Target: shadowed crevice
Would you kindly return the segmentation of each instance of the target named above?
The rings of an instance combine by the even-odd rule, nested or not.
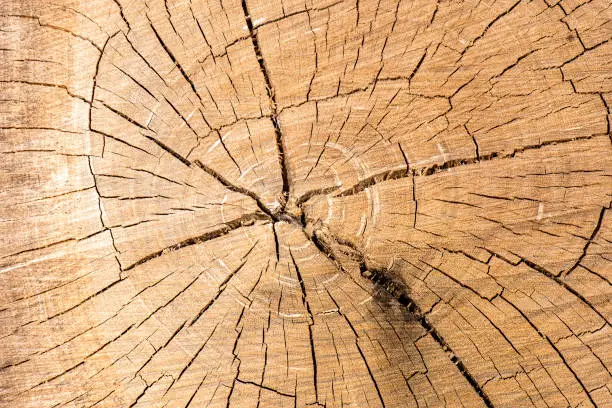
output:
[[[494,407],[490,399],[477,381],[445,340],[428,320],[426,316],[413,299],[409,296],[407,288],[404,284],[391,276],[388,270],[382,269],[372,269],[367,267],[365,256],[351,243],[332,236],[328,233],[324,233],[322,227],[314,228],[310,235],[304,226],[303,231],[308,238],[323,255],[342,273],[349,274],[344,268],[332,249],[332,245],[345,247],[344,254],[359,264],[361,276],[371,281],[404,306],[408,311],[423,328],[439,345],[481,399],[488,408]]]
[[[272,112],[270,118],[275,131],[276,144],[277,146],[282,179],[282,193],[283,199],[281,203],[281,211],[284,211],[285,206],[289,196],[290,188],[287,161],[282,134],[278,120],[278,116],[277,105],[274,91],[264,59],[261,50],[256,29],[255,29],[247,7],[246,0],[242,0],[242,7],[244,15],[250,35],[258,63],[264,79],[265,80],[266,90],[270,103],[270,108]]]
[[[242,227],[248,227],[257,221],[270,219],[267,215],[259,213],[254,213],[252,214],[248,214],[223,224],[219,228],[201,235],[187,239],[152,253],[146,256],[126,267],[121,269],[124,271],[128,271],[139,265],[143,264],[164,254],[170,251],[174,251],[185,247],[205,242],[228,234],[233,231]]]

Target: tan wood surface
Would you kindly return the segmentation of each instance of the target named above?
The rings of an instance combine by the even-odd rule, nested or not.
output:
[[[0,0],[0,407],[270,407],[612,407],[612,113],[612,3],[608,0]]]

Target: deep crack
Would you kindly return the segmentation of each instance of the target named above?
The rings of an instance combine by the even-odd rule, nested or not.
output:
[[[242,8],[259,66],[265,81],[267,94],[270,102],[270,108],[272,112],[270,118],[275,131],[275,136],[281,170],[282,182],[282,193],[283,199],[281,203],[281,211],[284,211],[287,202],[289,198],[290,188],[284,144],[282,134],[278,120],[278,116],[277,105],[274,91],[264,59],[261,50],[256,30],[253,25],[246,2],[246,0],[242,0]]]
[[[396,279],[392,278],[388,270],[367,268],[365,257],[358,248],[348,241],[340,240],[327,232],[322,225],[313,227],[312,233],[308,232],[308,227],[304,225],[303,230],[308,238],[323,255],[334,264],[339,271],[348,274],[335,254],[332,245],[338,245],[349,249],[344,253],[358,263],[361,276],[371,281],[404,306],[421,326],[438,343],[474,390],[488,408],[493,408],[492,402],[462,361],[428,320],[426,315],[409,295],[406,285]]]

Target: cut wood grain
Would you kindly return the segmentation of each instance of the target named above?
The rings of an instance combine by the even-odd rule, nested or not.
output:
[[[0,407],[612,407],[612,112],[612,8],[609,0],[510,1],[363,0],[273,1],[263,0],[8,0],[0,2],[0,373]]]

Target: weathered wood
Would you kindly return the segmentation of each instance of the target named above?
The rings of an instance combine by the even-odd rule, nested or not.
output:
[[[460,2],[427,0],[287,1],[249,0],[3,0],[0,4],[0,342],[0,407],[563,407],[612,406],[612,181],[612,8],[609,0]]]

